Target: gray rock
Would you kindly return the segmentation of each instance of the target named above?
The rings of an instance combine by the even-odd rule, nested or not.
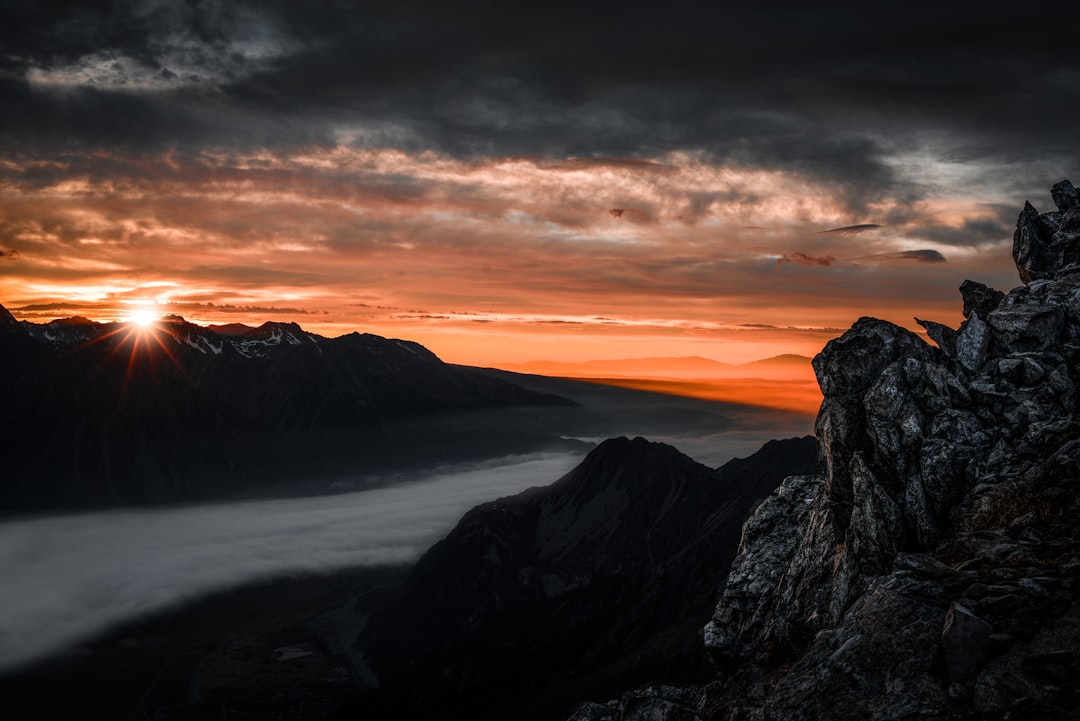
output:
[[[991,646],[990,637],[993,632],[993,626],[976,616],[970,609],[953,601],[946,615],[942,635],[942,646],[943,658],[948,676],[952,682],[966,685],[974,683],[979,671],[985,662]]]
[[[1004,293],[975,281],[965,280],[959,288],[963,301],[963,315],[966,319],[973,312],[978,312],[981,317],[985,317],[996,308],[1005,297]]]
[[[1063,216],[1063,213],[1056,211],[1041,213],[1038,217],[1038,227],[1040,232],[1040,236],[1044,238],[1050,238],[1060,230]]]
[[[942,591],[933,581],[891,576],[879,579],[856,601],[835,630],[818,636],[804,655],[769,693],[760,718],[781,721],[892,719],[933,718],[933,712],[948,706],[946,687],[941,681],[924,682],[932,677],[939,653],[941,629],[945,612],[940,606]]]
[[[916,322],[927,330],[927,334],[949,358],[956,358],[956,343],[958,332],[946,325],[932,321],[915,318]]]
[[[1017,304],[999,307],[987,317],[987,321],[993,332],[994,342],[998,345],[997,352],[1002,354],[1047,351],[1060,346],[1065,317],[1063,308],[1053,305]]]
[[[1030,284],[1033,280],[1053,278],[1054,266],[1051,253],[1046,240],[1041,236],[1038,220],[1039,214],[1030,203],[1026,203],[1018,219],[1013,241],[1013,256],[1021,281],[1025,284]]]
[[[783,653],[800,638],[811,635],[826,624],[835,621],[833,595],[836,540],[823,479],[816,477],[790,477],[771,496],[764,501],[744,526],[741,551],[733,563],[712,620],[704,629],[705,646],[714,662],[721,668],[733,669],[749,659],[766,659],[777,653]]]
[[[871,443],[866,436],[868,422],[864,397],[873,387],[877,398],[900,400],[902,394],[898,388],[883,387],[886,369],[898,359],[907,358],[928,362],[944,357],[912,333],[893,324],[871,318],[861,318],[841,337],[830,342],[812,361],[824,398],[816,424],[819,447],[819,456],[822,460],[827,492],[837,511],[833,517],[840,535],[844,533],[852,502],[852,483],[849,468],[855,452]],[[899,367],[888,376],[897,383],[902,383]],[[877,459],[877,452],[867,453],[867,460]],[[895,415],[901,411],[894,408],[883,412]]]
[[[1049,238],[1049,248],[1056,272],[1059,273],[1072,271],[1080,267],[1080,206],[1076,206],[1062,215],[1059,227]]]
[[[960,366],[969,372],[973,373],[979,369],[985,361],[991,338],[990,327],[980,317],[979,313],[973,310],[960,328],[957,339],[956,348],[956,356]]]
[[[617,701],[612,701],[604,704],[589,702],[584,703],[577,707],[574,711],[567,719],[567,721],[618,721],[620,718],[620,711]]]
[[[1052,199],[1059,211],[1065,212],[1080,205],[1080,191],[1067,179],[1058,182],[1051,187],[1050,191]]]

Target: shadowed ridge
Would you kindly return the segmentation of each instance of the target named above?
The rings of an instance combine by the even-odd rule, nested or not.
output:
[[[577,698],[610,692],[629,679],[704,677],[709,670],[700,645],[699,627],[716,601],[710,569],[727,566],[735,552],[744,515],[788,473],[813,470],[815,441],[808,437],[771,443],[757,453],[714,470],[697,463],[669,445],[619,437],[600,444],[575,469],[551,485],[480,505],[467,513],[449,535],[422,556],[399,598],[371,619],[356,645],[379,678],[379,689],[353,712],[468,719],[504,718],[511,710],[517,718],[543,718],[567,712]]]
[[[316,493],[337,490],[342,479],[363,484],[365,475],[415,471],[437,465],[518,453],[581,447],[542,426],[528,425],[525,408],[575,407],[571,400],[529,390],[476,369],[446,365],[422,345],[366,334],[330,339],[307,333],[294,323],[268,323],[239,335],[222,334],[170,314],[143,327],[132,323],[90,323],[75,319],[20,324],[5,309],[0,315],[0,364],[9,379],[23,379],[6,385],[0,411],[0,428],[12,429],[0,442],[7,465],[0,491],[0,512],[186,501],[242,495]]]

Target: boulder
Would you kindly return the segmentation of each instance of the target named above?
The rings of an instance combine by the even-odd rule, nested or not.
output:
[[[1050,248],[1040,232],[1038,220],[1039,214],[1030,203],[1026,203],[1018,219],[1013,241],[1013,257],[1022,283],[1029,284],[1036,279],[1047,279],[1053,277],[1054,266]]]
[[[956,358],[956,343],[958,332],[946,325],[932,321],[915,318],[916,322],[926,329],[928,335],[946,355],[952,358]]]
[[[959,288],[963,301],[963,315],[966,319],[974,312],[978,312],[980,316],[984,318],[998,306],[1005,296],[1003,292],[989,287],[981,283],[966,279]]]
[[[991,644],[992,626],[977,616],[969,609],[953,601],[946,615],[942,633],[942,645],[943,659],[949,679],[954,683],[969,685],[975,681],[979,671],[987,659]]]
[[[1075,206],[1062,215],[1059,227],[1050,237],[1050,250],[1054,265],[1058,273],[1075,270],[1080,266],[1080,206]]]
[[[1064,311],[1060,306],[1035,304],[1017,304],[1000,307],[987,317],[987,321],[993,332],[993,337],[997,352],[1002,355],[1014,353],[1046,351],[1060,346],[1061,338],[1064,327]]]
[[[1065,179],[1055,184],[1051,187],[1050,192],[1052,199],[1059,211],[1063,213],[1080,206],[1080,192],[1069,180]]]

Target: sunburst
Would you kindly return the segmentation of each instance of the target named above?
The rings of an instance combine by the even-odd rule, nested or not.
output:
[[[128,321],[143,329],[151,327],[160,317],[160,314],[148,306],[140,306],[133,309],[127,316]]]

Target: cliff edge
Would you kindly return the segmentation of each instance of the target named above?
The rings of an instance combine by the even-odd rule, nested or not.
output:
[[[813,359],[824,398],[817,422],[819,469],[816,475],[788,477],[745,523],[740,547],[703,638],[719,674],[703,686],[641,688],[607,704],[584,703],[572,718],[578,721],[609,719],[1080,719],[1080,458],[1077,384],[1080,380],[1080,194],[1065,180],[1050,190],[1058,210],[1039,214],[1029,202],[1018,218],[1013,255],[1023,285],[1006,294],[968,280],[961,287],[965,320],[958,329],[920,320],[937,347],[893,324],[865,317]]]

